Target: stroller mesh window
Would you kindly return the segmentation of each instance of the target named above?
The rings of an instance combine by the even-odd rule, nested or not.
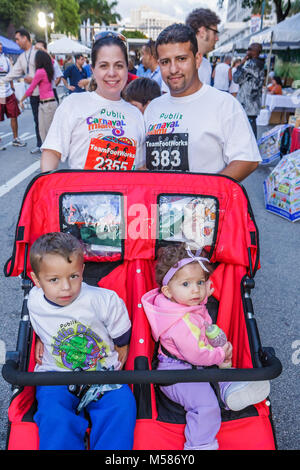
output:
[[[71,233],[83,243],[86,257],[101,256],[109,256],[122,252],[122,241],[124,232],[122,226],[122,195],[113,193],[83,193],[77,194],[64,193],[60,199],[60,221],[61,231]]]
[[[202,196],[162,195],[159,198],[159,241],[165,241],[184,242],[189,243],[190,246],[195,248],[199,247],[210,246],[214,244],[215,229],[217,222],[217,200],[213,197]]]

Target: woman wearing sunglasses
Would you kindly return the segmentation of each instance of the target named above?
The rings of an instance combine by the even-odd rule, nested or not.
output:
[[[57,110],[46,138],[42,147],[41,168],[42,172],[54,170],[58,167],[60,161],[67,161],[69,168],[74,169],[101,170],[134,170],[145,166],[144,147],[144,126],[142,114],[133,106],[121,99],[121,93],[127,82],[128,76],[128,60],[125,39],[122,35],[112,32],[103,32],[96,36],[91,55],[91,63],[93,74],[97,87],[94,92],[74,93],[65,98]]]

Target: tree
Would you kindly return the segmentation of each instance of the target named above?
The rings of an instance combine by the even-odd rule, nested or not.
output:
[[[79,0],[79,12],[82,22],[90,19],[91,24],[97,23],[101,24],[104,23],[107,25],[111,23],[115,23],[122,18],[117,12],[112,12],[119,2],[115,1],[109,2],[106,0]]]
[[[123,30],[121,32],[122,36],[123,35],[127,38],[134,38],[147,39],[147,36],[142,32],[138,30],[133,31]]]
[[[15,30],[20,27],[24,27],[39,37],[45,32],[38,26],[38,12],[43,11],[47,14],[51,12],[54,16],[53,20],[54,22],[56,32],[77,35],[78,33],[80,21],[78,0],[23,0],[1,0],[0,7],[0,15],[2,28],[5,32],[12,24]]]
[[[263,2],[265,2],[265,13],[270,12],[271,8],[273,2],[274,3],[276,12],[277,22],[278,23],[284,20],[288,15],[290,11],[293,4],[297,2],[290,0],[284,1],[286,0],[242,0],[242,7],[244,8],[248,7],[252,8],[252,13],[261,13],[262,9]]]

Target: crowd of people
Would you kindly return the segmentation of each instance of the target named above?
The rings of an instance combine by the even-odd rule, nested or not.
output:
[[[261,48],[253,43],[242,61],[232,64],[229,56],[212,71],[211,64],[204,56],[213,49],[218,37],[219,17],[209,9],[197,9],[187,16],[186,23],[170,25],[161,32],[155,42],[151,40],[143,46],[141,63],[136,69],[132,54],[129,61],[125,37],[115,32],[103,32],[96,37],[92,48],[90,65],[80,54],[61,71],[47,51],[47,45],[41,41],[33,45],[27,30],[16,31],[16,41],[24,51],[13,66],[4,66],[3,81],[9,97],[13,95],[12,80],[21,77],[29,86],[19,104],[29,97],[35,124],[38,151],[42,151],[41,172],[55,170],[62,160],[72,169],[125,170],[156,170],[215,173],[241,181],[254,171],[261,160],[255,136],[254,118],[260,109],[263,69],[259,56]],[[58,325],[71,321],[85,323],[106,341],[109,364],[118,369],[125,363],[130,337],[130,321],[124,304],[113,291],[89,287],[82,282],[83,258],[81,246],[70,234],[48,234],[36,241],[30,251],[31,274],[36,286],[30,293],[28,305],[33,327],[41,342],[36,357],[38,370],[59,370],[52,353],[51,341],[57,334]],[[78,399],[64,387],[37,387],[38,410],[34,418],[40,429],[40,449],[82,449],[86,422],[83,414],[73,412]],[[165,268],[159,301],[167,305],[166,311],[174,307],[180,320],[182,308],[195,307],[201,310],[200,320],[184,326],[192,338],[194,329],[211,322],[203,303],[210,292],[206,260],[184,251]],[[88,404],[92,422],[91,449],[132,449],[136,407],[129,387],[121,386],[116,390],[108,389],[100,400]],[[210,385],[206,384],[193,393],[162,387],[163,393],[190,409],[195,409],[199,420],[201,408],[207,426],[202,426],[203,433],[188,420],[186,427],[186,449],[218,449],[216,435],[220,426],[220,412]],[[228,342],[221,348],[208,347],[203,337],[201,355],[206,354],[204,363],[197,355],[192,342],[172,351],[177,364],[218,365],[231,359],[232,345]],[[231,388],[227,383],[224,399],[228,407],[236,410],[261,401],[269,393],[269,383],[253,385],[246,383]],[[193,272],[192,284],[202,291],[192,305],[176,286],[181,278],[186,279],[186,271]],[[13,120],[19,115],[18,103],[12,98],[5,101],[3,112]],[[59,103],[55,88],[62,79],[70,94]],[[160,349],[161,367],[170,368],[168,355]],[[151,306],[147,295],[143,300],[151,323]],[[215,419],[205,419],[207,406],[212,408]],[[15,144],[23,145],[14,134]],[[16,116],[12,116],[12,101]],[[163,145],[167,138],[168,146]]]

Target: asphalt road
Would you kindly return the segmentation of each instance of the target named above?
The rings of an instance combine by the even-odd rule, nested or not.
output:
[[[292,223],[265,210],[263,194],[263,182],[273,167],[261,167],[243,182],[248,193],[260,233],[261,267],[255,278],[256,286],[252,295],[255,313],[263,346],[273,346],[283,366],[283,372],[278,378],[272,381],[270,395],[278,449],[283,450],[292,450],[299,449],[299,410],[300,394],[299,389],[300,345],[299,310],[300,298],[299,280],[300,264],[300,223]],[[4,359],[4,350],[15,350],[16,339],[23,295],[19,278],[5,278],[3,274],[4,263],[11,256],[16,224],[24,192],[32,177],[38,174],[39,156],[32,156],[29,150],[36,145],[31,110],[27,109],[19,119],[19,135],[27,140],[26,148],[16,148],[8,145],[7,150],[0,152],[0,225],[1,229],[0,278],[1,299],[0,304],[0,364]],[[7,429],[7,411],[12,389],[0,376],[0,449],[5,449]],[[0,136],[8,144],[11,140],[9,120],[0,124]],[[18,179],[13,179],[18,175]]]

